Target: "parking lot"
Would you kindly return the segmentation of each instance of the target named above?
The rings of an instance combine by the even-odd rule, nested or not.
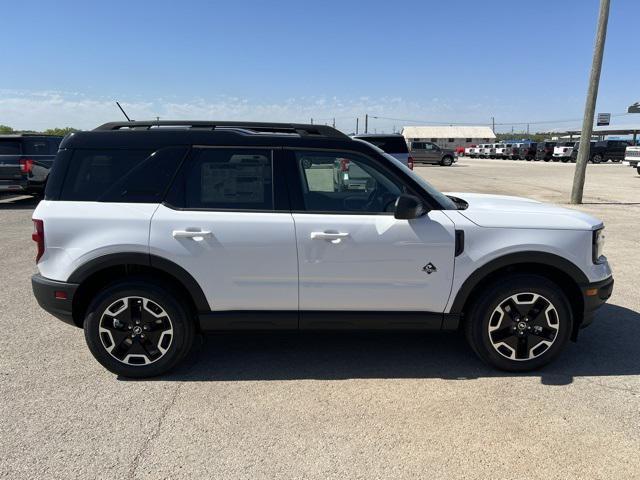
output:
[[[640,176],[632,169],[618,164],[589,165],[584,205],[577,208],[605,220],[607,238],[605,250],[617,281],[613,296],[592,325],[548,368],[526,375],[507,374],[485,367],[472,353],[461,336],[453,334],[283,334],[210,336],[201,341],[187,362],[169,376],[134,382],[111,375],[90,356],[81,330],[63,324],[40,309],[31,294],[30,276],[35,270],[30,217],[36,202],[28,197],[0,197],[0,456],[0,475],[4,478],[336,478],[640,478],[640,297],[637,284],[640,267]],[[573,164],[461,159],[453,167],[419,166],[415,170],[443,191],[471,191],[523,196],[556,203],[567,203],[574,169]]]

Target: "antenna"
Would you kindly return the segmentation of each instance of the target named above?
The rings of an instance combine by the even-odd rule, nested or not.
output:
[[[127,114],[118,101],[116,101],[116,104],[127,120],[128,121],[132,121]]]

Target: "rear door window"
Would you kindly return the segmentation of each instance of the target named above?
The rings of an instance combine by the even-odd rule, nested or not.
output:
[[[11,139],[12,140],[0,139],[0,155],[21,155],[21,145],[20,141]]]
[[[195,151],[193,156],[185,165],[177,179],[168,200],[171,205],[187,209],[224,210],[272,211],[274,207],[273,171],[272,152],[266,149],[203,148]]]
[[[49,154],[52,155],[56,155],[60,145],[62,138],[50,138],[48,139],[49,143]]]
[[[384,152],[392,154],[404,153],[408,153],[407,145],[404,137],[398,136],[391,136],[387,137],[358,137],[372,144],[383,150]]]
[[[49,142],[47,138],[42,138],[38,139],[34,138],[23,138],[23,155],[50,155],[50,149]]]

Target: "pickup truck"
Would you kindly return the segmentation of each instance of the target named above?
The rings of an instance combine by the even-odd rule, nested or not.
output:
[[[35,134],[10,134],[8,135],[0,135],[0,192],[21,192],[31,194],[43,193],[45,185],[62,137]]]
[[[640,174],[640,146],[627,146],[625,152],[623,164],[637,169],[638,174]]]
[[[413,159],[415,163],[438,164],[444,166],[451,166],[456,160],[454,151],[449,149],[444,149],[431,142],[410,142],[410,155]]]
[[[554,148],[552,160],[556,162],[561,161],[564,163],[571,161],[571,155],[576,142],[572,141],[565,141],[557,144]]]
[[[589,160],[593,163],[597,164],[609,161],[616,162],[622,161],[625,156],[625,151],[626,147],[630,146],[630,142],[623,140],[603,140],[605,141],[590,142]],[[571,160],[575,162],[578,154],[579,144],[576,144],[571,154]]]

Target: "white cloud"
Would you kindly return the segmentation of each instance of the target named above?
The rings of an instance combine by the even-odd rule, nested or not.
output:
[[[441,98],[436,98],[425,104],[407,100],[397,96],[383,97],[362,96],[355,98],[339,98],[335,96],[314,96],[287,98],[276,103],[232,96],[219,96],[212,99],[196,98],[186,101],[178,101],[174,98],[161,98],[128,102],[124,99],[119,99],[130,117],[137,119],[184,119],[239,120],[294,122],[307,123],[312,117],[315,122],[331,124],[335,116],[337,128],[350,132],[354,130],[356,117],[360,117],[360,128],[363,128],[364,114],[395,119],[427,119],[431,121],[470,121],[464,117],[463,108],[477,119],[479,105],[474,105],[472,109],[456,102],[452,104]],[[0,90],[0,124],[5,124],[17,129],[43,130],[47,128],[70,126],[83,129],[90,129],[109,121],[120,120],[122,116],[111,98],[95,97],[79,92]],[[400,120],[370,119],[370,130],[389,131],[394,127],[398,130],[405,122]],[[454,111],[458,118],[451,118]]]

